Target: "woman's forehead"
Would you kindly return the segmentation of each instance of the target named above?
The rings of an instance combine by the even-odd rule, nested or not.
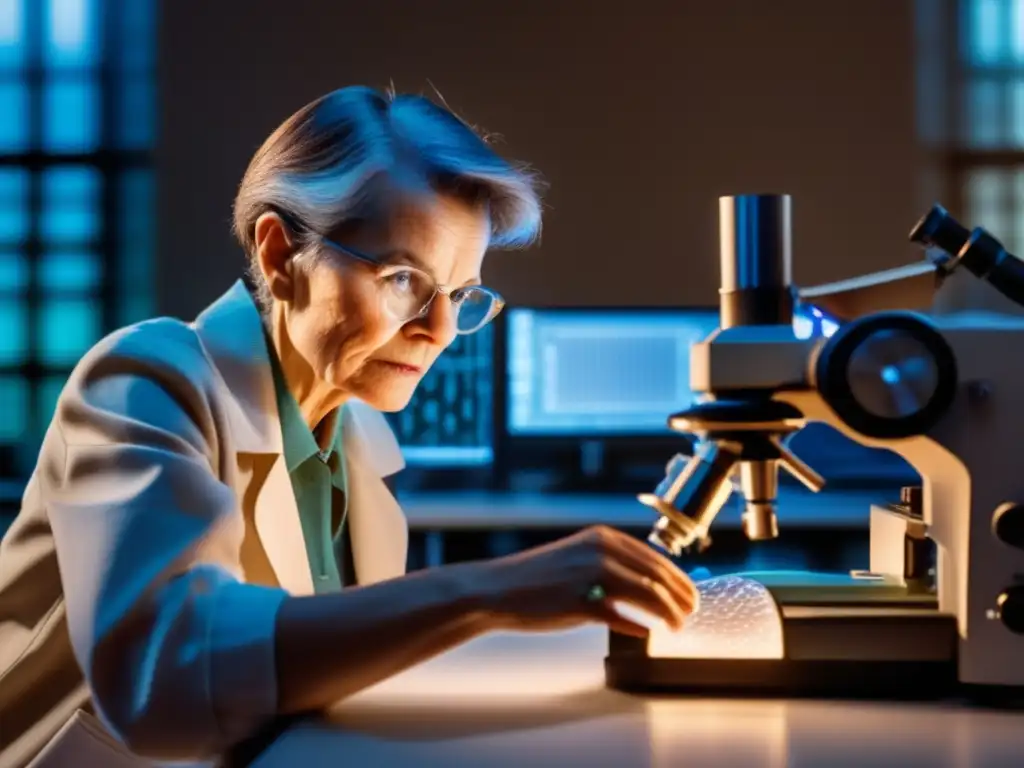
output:
[[[453,262],[468,262],[473,265],[470,269],[479,269],[479,264],[488,248],[490,236],[490,223],[485,206],[468,203],[453,196],[438,193],[402,194],[388,195],[388,201],[376,207],[375,215],[366,222],[359,239],[377,251],[403,252],[435,269],[464,271]]]
[[[400,191],[387,196],[376,205],[374,222],[388,233],[393,232],[398,235],[439,238],[452,237],[480,239],[489,235],[490,224],[485,205],[469,202],[449,194],[429,191],[421,192]]]

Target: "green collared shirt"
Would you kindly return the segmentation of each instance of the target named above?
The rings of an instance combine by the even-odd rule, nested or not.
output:
[[[347,512],[346,471],[342,448],[342,413],[340,409],[322,422],[320,427],[329,434],[314,435],[307,425],[298,404],[286,385],[278,360],[272,359],[277,404],[283,439],[284,456],[297,504],[315,591],[319,594],[339,591],[343,586],[341,559],[343,555],[342,536]],[[333,499],[336,491],[344,497],[337,511]]]

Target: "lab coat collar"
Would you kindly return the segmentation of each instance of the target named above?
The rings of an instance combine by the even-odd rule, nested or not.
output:
[[[310,594],[313,590],[310,569],[294,494],[283,455],[284,444],[268,345],[259,309],[245,284],[240,280],[196,318],[194,326],[205,349],[230,394],[227,417],[238,453],[271,454],[272,465],[255,503],[255,527],[280,584],[294,594]],[[404,572],[408,534],[403,514],[382,479],[402,469],[405,463],[395,437],[381,414],[364,403],[353,399],[341,410],[341,454],[348,473],[349,519],[357,576],[363,584],[397,576]]]

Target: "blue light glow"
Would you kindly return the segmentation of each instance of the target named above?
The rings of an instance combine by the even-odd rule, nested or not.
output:
[[[97,168],[66,166],[48,170],[43,177],[43,208],[40,225],[42,236],[46,242],[82,244],[98,236],[100,229],[99,197],[101,178]]]
[[[28,349],[28,333],[27,310],[25,303],[20,297],[6,296],[0,299],[0,327],[4,330],[0,335],[0,365],[11,365],[20,363],[26,356]]]
[[[28,234],[28,188],[29,176],[26,170],[18,168],[1,168],[0,173],[0,244],[20,244]]]
[[[43,145],[52,152],[88,152],[99,146],[100,132],[99,126],[100,100],[99,84],[90,79],[71,79],[51,82],[45,86],[43,96]]]
[[[898,384],[901,378],[899,368],[893,365],[882,367],[881,374],[881,378],[886,384],[893,385]]]
[[[15,153],[23,151],[27,148],[29,139],[28,120],[28,88],[26,84],[18,81],[12,82],[0,82],[0,139],[0,153]]]
[[[98,340],[100,332],[100,306],[98,302],[90,299],[57,299],[49,299],[43,306],[39,321],[41,340],[40,355],[44,362],[54,365],[73,365]]]
[[[48,9],[46,16],[46,41],[44,52],[46,64],[53,68],[80,68],[93,66],[98,63],[100,53],[99,36],[99,3],[92,0],[36,0],[47,3]]]
[[[1006,55],[1004,29],[1005,20],[1003,13],[1007,3],[1002,0],[969,0],[969,18],[966,26],[967,40],[966,50],[968,59],[972,64],[997,64],[1002,62]]]
[[[27,262],[23,254],[19,252],[0,252],[0,294],[16,294],[24,290],[28,285],[29,270]]]
[[[120,66],[125,70],[130,70],[140,73],[146,73],[148,77],[152,76],[151,70],[155,67],[156,10],[156,4],[151,0],[131,0],[120,4],[121,26]]]
[[[0,71],[20,68],[25,63],[25,29],[23,0],[0,0]]]
[[[66,383],[66,377],[55,377],[51,376],[44,380],[40,389],[37,401],[36,423],[43,428],[52,420],[60,395]]]
[[[140,321],[152,315],[155,304],[155,284],[153,273],[155,259],[154,186],[153,173],[147,169],[135,169],[124,172],[119,181],[119,198],[121,205],[117,223],[117,233],[121,257],[119,267],[121,285],[133,287],[118,296],[118,321],[125,325]]]
[[[44,254],[40,272],[40,283],[47,292],[85,292],[98,288],[101,282],[102,274],[100,259],[96,254],[80,252],[60,252]]]
[[[16,443],[23,439],[27,430],[27,422],[29,393],[27,382],[20,377],[8,376],[0,376],[0,442],[7,443]]]
[[[155,134],[155,94],[150,74],[127,77],[120,91],[117,122],[118,146],[124,149],[138,150],[147,148],[152,144]]]
[[[1012,46],[1012,52],[1015,62],[1019,64],[1024,64],[1024,0],[1013,0],[1009,29],[1013,31]]]

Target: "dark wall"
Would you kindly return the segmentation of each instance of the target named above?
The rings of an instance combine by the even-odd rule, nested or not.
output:
[[[715,2],[638,0],[623,4],[544,0],[497,3],[466,0],[339,2],[320,0],[173,0],[162,3],[161,312],[190,316],[238,276],[243,260],[229,234],[231,200],[245,164],[266,135],[293,110],[325,91],[351,83],[386,86],[391,79],[400,90],[425,90],[432,82],[467,119],[504,136],[506,152],[534,163],[551,183],[543,245],[523,254],[490,258],[485,278],[515,303],[690,305],[715,301],[717,285],[717,195],[784,191],[794,195],[795,279],[805,285],[893,265],[914,257],[905,236],[918,214],[922,158],[915,138],[912,3],[908,0],[719,0]]]

